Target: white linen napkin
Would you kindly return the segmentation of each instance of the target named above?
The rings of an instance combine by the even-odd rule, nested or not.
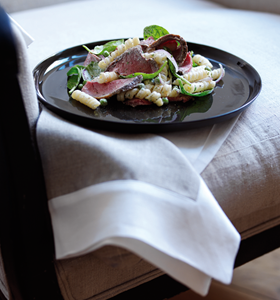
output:
[[[166,139],[152,134],[129,135],[109,132],[97,132],[77,126],[60,118],[45,109],[39,119],[37,129],[37,138],[45,175],[55,240],[56,258],[60,259],[78,256],[109,244],[123,247],[142,257],[201,295],[207,295],[212,277],[224,283],[230,283],[236,254],[239,246],[240,236],[223,212],[202,179],[191,165],[183,153],[172,143]]]
[[[165,133],[160,134],[161,136],[166,138],[178,147],[178,148],[189,161],[197,172],[201,174],[214,157],[238,120],[239,116],[237,116],[225,122],[198,129],[182,131]]]
[[[12,17],[8,15],[11,22],[12,23],[18,28],[21,33],[23,37],[27,47],[34,41],[33,37],[31,37],[31,35],[24,30]]]

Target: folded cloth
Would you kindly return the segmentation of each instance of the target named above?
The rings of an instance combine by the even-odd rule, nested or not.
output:
[[[188,160],[199,174],[204,170],[214,157],[238,120],[239,116],[237,116],[225,122],[218,124],[212,125],[202,128],[190,130],[173,132],[166,133],[162,133],[161,136],[164,137],[173,143],[182,153]]]
[[[30,34],[25,31],[10,15],[9,18],[12,24],[18,28],[21,33],[24,40],[27,46],[29,46],[34,40],[30,35]]]
[[[64,120],[44,109],[39,118],[37,129],[37,139],[44,170],[54,233],[57,259],[67,258],[82,255],[107,244],[121,246],[144,258],[176,279],[202,295],[207,294],[211,279],[214,278],[224,283],[230,283],[234,261],[240,241],[240,236],[225,215],[201,178],[185,156],[173,143],[162,137],[152,134],[141,134],[137,135],[95,131],[78,126]]]

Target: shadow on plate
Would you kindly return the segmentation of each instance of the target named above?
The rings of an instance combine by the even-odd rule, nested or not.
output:
[[[171,102],[167,105],[160,107],[153,105],[132,107],[125,105],[121,102],[117,101],[115,97],[110,98],[106,107],[98,107],[95,111],[77,101],[71,98],[69,100],[72,106],[79,110],[81,112],[89,116],[94,118],[103,119],[111,116],[120,120],[133,122],[138,123],[164,123],[181,122],[186,121],[188,116],[194,113],[204,113],[208,111],[211,107],[213,103],[213,98],[212,94],[185,103],[179,102],[173,103]]]

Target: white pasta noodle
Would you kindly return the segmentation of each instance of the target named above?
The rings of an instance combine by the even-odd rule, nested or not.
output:
[[[204,81],[200,82],[195,82],[190,84],[192,85],[185,84],[184,87],[185,90],[190,93],[195,93],[200,92],[211,89],[215,87],[216,83],[215,81]]]
[[[160,97],[161,99],[161,94],[157,92],[153,91],[151,94],[146,97],[146,99],[150,101],[151,102],[155,103]]]
[[[172,89],[172,86],[170,84],[164,83],[166,84],[155,85],[152,91],[154,92],[154,91],[161,94],[161,97],[165,97],[169,96],[170,93]]]
[[[158,52],[154,52],[154,56],[152,57],[155,62],[156,60],[156,62],[159,66],[163,65],[167,58],[166,55],[165,55],[162,53]]]
[[[133,99],[136,94],[137,94],[139,90],[138,88],[133,88],[135,89],[128,90],[125,94],[125,98],[128,99]]]
[[[119,56],[123,53],[130,48],[131,48],[140,44],[140,41],[138,37],[134,37],[133,39],[129,39],[125,41],[125,43],[118,46],[116,50],[112,52],[109,56],[102,60],[98,63],[99,67],[104,70],[115,58]]]
[[[158,52],[148,52],[150,53],[145,53],[143,54],[146,59],[152,59],[157,63],[159,67],[163,65],[167,58],[167,57],[164,53]]]
[[[96,99],[85,93],[79,90],[75,90],[72,94],[72,98],[89,107],[92,109],[96,109],[100,104],[100,102]]]
[[[218,79],[223,71],[223,69],[221,68],[219,68],[208,72],[208,76],[210,76],[213,80]]]
[[[126,47],[125,44],[121,44],[121,46],[120,44],[114,52],[118,55],[116,56],[119,56],[126,51]]]
[[[118,74],[114,72],[102,72],[98,77],[94,78],[93,82],[97,82],[101,84],[104,83],[110,82],[114,80],[118,79]]]
[[[194,68],[189,72],[183,75],[184,78],[190,82],[192,82],[203,79],[204,78],[208,77],[208,71],[203,67],[204,68],[197,67],[199,68]]]
[[[166,83],[168,80],[167,76],[161,73],[160,72],[158,76],[160,81],[161,82],[162,82]]]
[[[126,92],[119,93],[117,96],[117,100],[119,101],[123,101],[126,99],[134,99],[132,98],[141,99],[146,99],[151,102],[155,103],[156,105],[161,106],[163,105],[163,102],[161,98],[161,93],[159,93],[155,91],[151,92],[151,90],[146,88],[138,89],[137,87]]]
[[[123,101],[121,102],[125,101],[125,92],[120,92],[122,93],[117,94],[117,100],[119,101]]]
[[[161,107],[159,106],[163,106],[163,103],[162,98],[158,98],[154,103],[158,106]]]
[[[152,59],[154,56],[154,52],[149,52],[147,53],[143,53],[143,56],[147,59]]]
[[[151,90],[153,92],[161,93],[161,92],[163,85],[157,84],[155,86],[154,84]]]
[[[167,65],[162,69],[162,71],[160,73],[161,75],[166,77],[166,82],[167,80],[167,78],[169,74],[169,69]]]
[[[180,92],[179,88],[175,87],[174,87],[168,96],[171,97],[177,97],[180,93]]]
[[[146,90],[147,89],[152,90],[154,88],[154,84],[150,82],[152,81],[148,80],[145,80],[144,82]]]
[[[142,89],[141,88],[137,94],[136,93],[136,98],[143,99],[145,98],[151,94],[151,91],[149,89],[143,88]]]
[[[120,101],[124,101],[126,99],[131,99],[135,98],[139,99],[143,99],[150,95],[151,93],[150,89],[143,88],[141,89],[135,88],[126,92],[122,92],[117,95],[117,100]]]
[[[193,60],[196,64],[200,65],[204,65],[210,67],[208,68],[212,68],[213,66],[209,60],[203,56],[199,54],[193,56]]]

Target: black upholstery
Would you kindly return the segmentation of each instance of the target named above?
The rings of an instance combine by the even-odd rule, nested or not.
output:
[[[0,124],[0,186],[1,193],[0,210],[0,242],[4,265],[11,292],[15,299],[62,299],[56,279],[53,261],[53,240],[47,206],[47,199],[44,184],[44,179],[39,156],[36,147],[33,143],[17,77],[18,68],[15,45],[12,34],[9,19],[4,10],[0,7],[0,31],[2,67],[5,71],[0,72],[0,80],[2,93],[1,97]]]

